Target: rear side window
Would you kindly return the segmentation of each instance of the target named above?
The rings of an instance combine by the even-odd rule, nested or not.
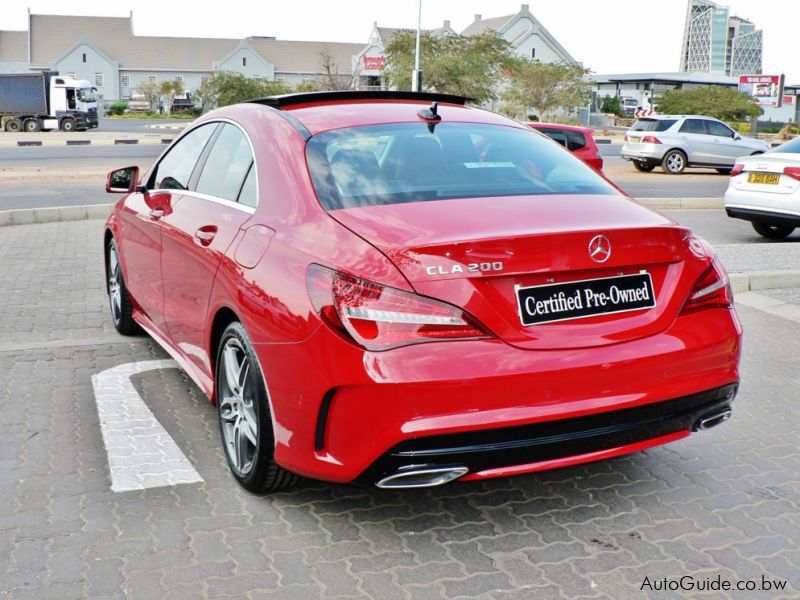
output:
[[[675,119],[638,119],[631,128],[635,131],[651,131],[662,132],[667,130],[678,121]]]
[[[212,123],[193,130],[177,142],[157,166],[151,180],[150,189],[173,189],[184,190],[188,189],[189,181],[199,158],[209,139],[219,124]]]
[[[551,139],[557,142],[561,145],[566,148],[568,146],[568,142],[567,137],[564,131],[555,129],[541,129],[539,131]]]
[[[706,134],[706,121],[701,119],[686,119],[680,129],[680,133],[699,134]]]
[[[800,153],[800,136],[775,148],[769,151],[771,153]]]
[[[457,123],[439,123],[431,132],[426,123],[403,123],[399,124],[357,127],[330,131],[313,136],[307,146],[308,164],[317,195],[326,210],[397,203],[444,200],[455,198],[506,196],[533,196],[568,194],[593,194],[616,195],[617,191],[583,162],[567,152],[561,151],[532,131],[505,126]]]
[[[570,151],[576,151],[581,149],[585,147],[587,142],[584,133],[579,131],[571,130],[564,131],[568,141],[568,146],[567,146]]]
[[[233,201],[237,200],[243,183],[253,161],[253,157],[249,142],[246,137],[238,127],[225,123],[222,130],[215,140],[204,165],[196,186],[197,192]]]

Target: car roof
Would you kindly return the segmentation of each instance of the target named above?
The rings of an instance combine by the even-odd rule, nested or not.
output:
[[[713,120],[717,121],[720,120],[710,116],[704,115],[653,115],[645,117],[639,117],[638,120],[654,120],[677,119],[689,118],[704,119]]]
[[[591,133],[595,130],[589,127],[572,125],[565,125],[553,123],[529,122],[525,124],[534,129],[556,129],[578,131],[584,133]]]
[[[349,127],[406,122],[427,122],[419,113],[423,109],[430,108],[433,101],[437,103],[437,112],[443,122],[456,122],[492,124],[525,128],[522,124],[508,117],[477,107],[466,105],[467,98],[444,94],[401,92],[373,92],[356,90],[340,92],[315,92],[257,99],[250,102],[262,105],[264,110],[278,110],[288,119],[305,129],[308,135],[315,135],[325,131]]]

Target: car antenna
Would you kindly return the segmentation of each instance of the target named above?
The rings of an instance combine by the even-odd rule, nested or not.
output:
[[[438,113],[438,102],[433,101],[429,108],[422,109],[417,113],[420,118],[427,122],[429,132],[434,133],[435,126],[441,121],[442,117]]]

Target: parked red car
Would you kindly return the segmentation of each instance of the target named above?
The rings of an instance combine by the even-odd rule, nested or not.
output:
[[[737,388],[741,331],[726,274],[709,245],[685,228],[627,198],[592,169],[517,121],[465,104],[456,96],[394,92],[329,92],[268,98],[212,111],[187,129],[141,178],[135,166],[110,172],[107,191],[124,193],[108,220],[104,241],[108,292],[114,326],[125,335],[143,328],[174,357],[218,409],[222,441],[233,476],[250,491],[272,491],[289,485],[297,474],[330,482],[361,482],[386,487],[418,487],[533,472],[610,457],[673,441],[727,420]]]
[[[603,159],[593,135],[593,130],[589,128],[576,126],[534,122],[529,122],[529,126],[559,143],[586,163],[598,171],[602,171],[604,163]]]

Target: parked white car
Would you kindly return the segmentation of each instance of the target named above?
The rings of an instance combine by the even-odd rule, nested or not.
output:
[[[729,174],[736,159],[742,156],[761,154],[769,150],[769,146],[760,140],[741,136],[726,124],[711,117],[688,115],[661,115],[638,119],[626,134],[621,153],[622,158],[632,162],[638,171],[649,172],[659,165],[666,174],[680,174],[688,167],[712,168],[723,174]]]
[[[800,138],[796,138],[762,155],[741,158],[737,160],[732,171],[729,186],[725,194],[725,208],[729,217],[750,221],[758,234],[771,239],[782,239],[788,237],[800,223]]]

